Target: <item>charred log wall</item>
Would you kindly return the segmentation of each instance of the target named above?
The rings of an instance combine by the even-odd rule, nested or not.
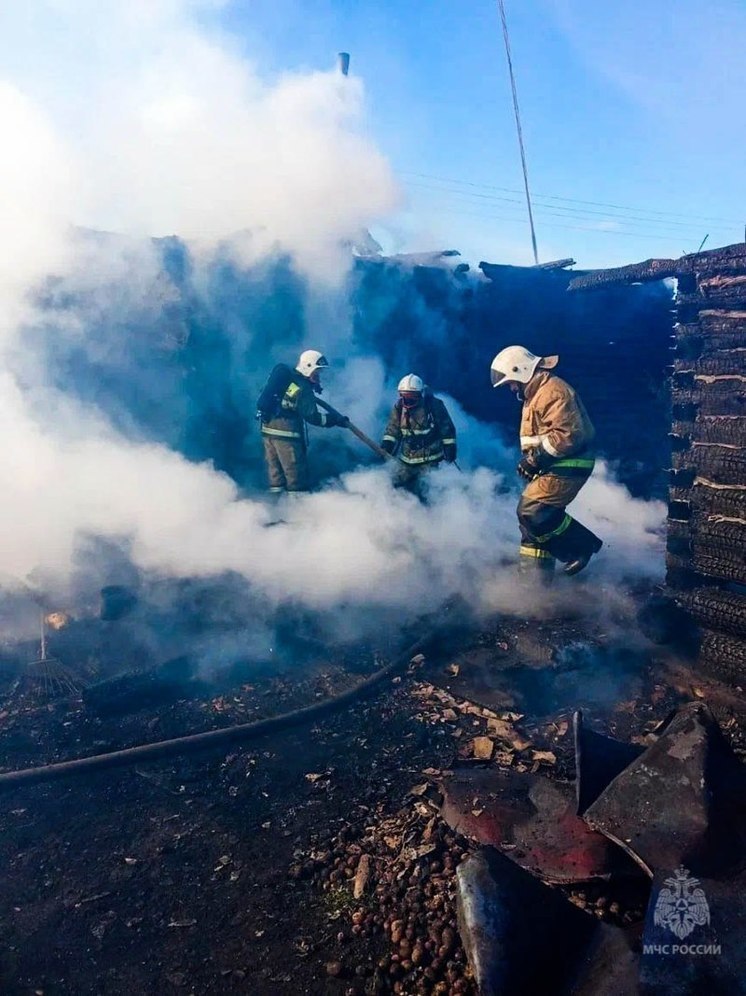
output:
[[[515,441],[520,411],[511,393],[492,390],[488,373],[492,357],[503,347],[519,342],[540,355],[560,353],[559,373],[578,390],[595,424],[599,450],[613,465],[619,477],[637,496],[665,498],[668,448],[669,375],[674,293],[661,281],[648,285],[604,287],[592,295],[567,293],[573,272],[480,263],[485,279],[459,278],[446,269],[422,266],[407,269],[391,261],[358,263],[354,293],[356,338],[383,357],[387,369],[399,375],[415,369],[438,391],[453,395],[469,413],[484,421],[502,424],[507,440]]]
[[[672,398],[672,462],[667,553],[667,582],[670,590],[701,626],[700,661],[704,669],[741,683],[746,676],[746,245],[740,245],[701,256],[697,270],[679,275]]]

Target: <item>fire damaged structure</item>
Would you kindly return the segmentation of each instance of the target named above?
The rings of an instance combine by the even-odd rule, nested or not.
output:
[[[210,460],[244,489],[264,488],[264,465],[254,406],[268,368],[296,356],[310,341],[319,306],[312,287],[295,271],[291,258],[278,254],[250,267],[241,266],[227,250],[205,264],[178,238],[157,239],[142,244],[97,232],[79,231],[80,253],[121,260],[104,289],[95,293],[64,277],[50,280],[39,300],[47,322],[34,332],[53,383],[86,404],[97,405],[116,428],[168,446],[195,462]],[[339,361],[362,356],[379,358],[392,385],[412,370],[479,420],[501,426],[512,436],[517,414],[512,399],[495,397],[488,376],[489,362],[500,347],[521,341],[537,355],[562,354],[563,374],[578,389],[594,419],[600,453],[637,496],[662,495],[661,467],[666,446],[667,380],[672,293],[661,281],[634,287],[610,285],[594,295],[567,294],[572,271],[482,263],[473,271],[452,251],[405,256],[357,255],[342,286],[323,305],[330,314],[344,316],[342,325],[335,321],[318,346]],[[353,468],[362,458],[357,449],[343,455],[329,438],[315,441],[315,462],[323,479]],[[85,335],[74,341],[57,333],[58,323],[78,322]],[[368,433],[386,417],[383,409],[372,413]],[[478,460],[489,463],[491,453],[483,448]],[[330,401],[336,384],[329,382]]]
[[[667,553],[667,590],[699,625],[701,668],[739,684],[746,668],[746,242],[738,244],[673,260],[653,260],[613,270],[599,271],[574,278],[570,290],[585,290],[617,284],[675,278],[677,283],[671,403],[671,453]]]
[[[703,992],[745,992],[743,871],[746,839],[744,711],[697,687],[690,667],[636,634],[634,616],[650,585],[620,594],[616,576],[585,589],[584,605],[528,619],[519,612],[475,619],[456,598],[375,641],[336,646],[313,612],[282,619],[240,577],[152,579],[138,574],[124,554],[91,544],[79,590],[102,599],[98,617],[72,617],[57,631],[43,614],[38,664],[94,660],[98,682],[40,707],[32,694],[0,700],[0,851],[9,901],[1,911],[0,991],[53,991],[69,996],[149,991],[315,993],[321,996],[542,994],[675,996]],[[743,307],[735,301],[746,275],[746,247],[604,273],[481,265],[481,277],[441,255],[416,259],[356,258],[344,292],[351,307],[350,358],[376,358],[385,374],[415,368],[472,416],[515,430],[516,403],[490,388],[486,365],[498,344],[521,340],[542,355],[556,351],[592,411],[602,454],[635,495],[661,497],[670,429],[674,445],[669,525],[668,588],[704,634],[737,642],[743,634],[743,410]],[[226,263],[194,281],[184,245],[164,242],[157,287],[172,307],[134,313],[134,329],[119,325],[103,300],[102,338],[132,334],[132,353],[116,368],[106,348],[73,364],[64,340],[50,344],[53,371],[86,399],[100,376],[112,388],[100,402],[110,416],[196,460],[210,459],[250,492],[253,480],[255,370],[295,350],[306,331],[307,290],[282,259],[251,275]],[[273,623],[271,660],[251,628],[259,621]],[[679,281],[673,387],[670,375],[674,275]],[[320,441],[318,456],[329,477],[346,469]],[[692,957],[670,959],[673,945],[702,948]],[[150,373],[139,392],[131,390],[138,365]],[[64,312],[65,300],[52,289],[49,310]],[[597,294],[567,293],[576,287],[601,287]],[[738,673],[731,653],[720,673]]]

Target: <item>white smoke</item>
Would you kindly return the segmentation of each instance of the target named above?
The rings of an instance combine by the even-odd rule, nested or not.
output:
[[[35,169],[56,168],[64,155],[72,155],[80,171],[74,204],[63,201],[55,207],[69,221],[99,229],[154,236],[175,234],[208,243],[241,233],[240,252],[252,261],[277,245],[294,254],[298,266],[315,276],[333,280],[343,266],[343,243],[354,240],[369,223],[391,211],[398,194],[388,165],[364,132],[364,93],[360,80],[334,72],[290,73],[268,82],[235,49],[233,41],[207,31],[197,18],[215,2],[182,0],[113,0],[104,4],[92,0],[41,0],[33,5],[5,4],[0,8],[0,80],[6,74],[26,93],[28,119],[42,112],[54,123],[61,149],[40,148]],[[0,124],[12,154],[18,119],[5,110]],[[44,204],[52,202],[54,186],[39,177]],[[29,195],[37,178],[34,174],[22,182]]]
[[[0,348],[11,346],[28,311],[27,292],[42,278],[65,264],[73,185],[73,172],[71,160],[42,109],[10,83],[0,78],[0,132],[4,137],[4,150],[0,160],[0,333]]]
[[[288,498],[285,506],[273,510],[262,502],[239,498],[235,484],[206,465],[197,466],[160,446],[130,443],[91,423],[84,439],[45,435],[27,414],[17,388],[3,384],[1,422],[13,418],[13,429],[4,440],[7,476],[0,494],[0,517],[16,524],[5,540],[4,569],[19,578],[34,578],[48,586],[63,586],[71,571],[78,541],[83,532],[126,543],[135,565],[157,576],[210,576],[232,571],[244,576],[254,588],[276,603],[302,604],[315,609],[399,609],[401,618],[414,617],[457,592],[477,608],[491,599],[484,595],[485,583],[497,579],[506,586],[502,603],[517,607],[512,570],[504,568],[516,553],[515,495],[503,493],[501,476],[484,468],[462,474],[450,467],[431,476],[431,503],[424,507],[413,496],[392,490],[387,468],[353,472],[322,493]],[[631,501],[625,490],[602,471],[578,503],[580,516],[606,539],[608,555],[598,561],[606,579],[657,575],[661,561],[660,504]],[[277,514],[284,520],[267,528]]]
[[[205,246],[244,233],[234,244],[244,260],[253,260],[277,246],[292,255],[301,271],[325,282],[340,277],[357,232],[392,208],[397,194],[387,164],[364,135],[364,100],[360,82],[330,73],[291,75],[267,83],[225,41],[205,34],[193,17],[203,4],[163,0],[106,3],[51,1],[3,6],[0,14],[0,133],[6,137],[0,167],[0,516],[6,525],[3,571],[19,581],[64,594],[81,540],[90,534],[124,544],[135,566],[156,576],[215,576],[234,570],[275,604],[294,604],[325,611],[347,608],[373,632],[377,610],[410,619],[457,593],[477,607],[522,608],[508,563],[516,553],[515,501],[499,474],[475,467],[488,449],[508,466],[508,452],[497,433],[475,423],[447,398],[460,431],[465,474],[450,467],[432,476],[430,505],[392,489],[387,468],[354,472],[321,493],[300,497],[275,513],[262,503],[242,497],[230,478],[162,447],[124,437],[100,413],[50,387],[29,331],[34,319],[33,296],[49,276],[65,276],[95,299],[123,271],[150,294],[154,272],[145,249],[83,250],[70,233],[74,222],[139,235],[179,233]],[[586,488],[577,508],[609,543],[598,569],[608,578],[659,573],[661,505],[635,502],[603,473]],[[377,357],[353,357],[337,381],[339,404],[376,437],[394,392]],[[342,350],[347,315],[337,315],[329,336]],[[72,338],[87,334],[74,318],[56,332]],[[274,513],[287,520],[269,528]]]

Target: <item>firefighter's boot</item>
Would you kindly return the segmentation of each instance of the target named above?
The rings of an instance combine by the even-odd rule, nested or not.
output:
[[[566,528],[558,535],[551,538],[546,545],[553,555],[565,563],[564,573],[570,576],[577,574],[587,566],[592,556],[600,551],[603,544],[600,538],[576,520],[567,515],[569,521]]]

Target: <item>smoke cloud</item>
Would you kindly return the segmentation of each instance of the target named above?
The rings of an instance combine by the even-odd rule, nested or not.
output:
[[[155,236],[175,234],[206,243],[243,233],[237,244],[245,260],[255,260],[276,246],[292,252],[301,270],[332,280],[343,269],[342,243],[358,238],[367,224],[390,211],[398,196],[389,166],[364,132],[364,93],[360,80],[332,72],[290,73],[267,82],[237,53],[233,41],[206,30],[199,20],[216,2],[181,0],[97,3],[92,0],[43,0],[32,8],[4,4],[0,15],[1,75],[9,75],[32,103],[30,118],[40,107],[54,123],[61,145],[76,162],[78,173],[74,207],[67,219],[98,229]],[[61,156],[47,145],[36,163],[56,166]],[[15,122],[3,115],[5,136]],[[41,183],[48,196],[51,207],[53,186]],[[35,178],[23,182],[29,195]]]
[[[534,611],[516,592],[511,568],[517,542],[512,451],[496,429],[479,423],[453,398],[444,397],[459,430],[463,473],[449,467],[431,476],[429,505],[392,489],[388,467],[361,467],[358,444],[340,432],[315,434],[316,464],[336,476],[322,490],[271,509],[259,496],[259,438],[245,416],[270,365],[316,343],[335,360],[331,382],[336,404],[377,437],[402,374],[352,336],[355,317],[350,291],[351,246],[396,204],[397,189],[384,158],[365,135],[364,93],[360,81],[330,73],[291,74],[267,82],[239,57],[230,41],[205,31],[198,18],[210,4],[170,1],[100,4],[49,0],[28,10],[9,4],[0,13],[0,133],[6,137],[0,171],[0,515],[7,526],[3,565],[6,590],[28,585],[61,601],[71,598],[94,539],[115,548],[151,584],[167,578],[242,579],[252,652],[265,657],[273,636],[269,621],[279,611],[317,613],[340,639],[373,635],[384,619],[400,626],[457,594],[479,610]],[[607,581],[659,574],[663,506],[634,500],[601,469],[577,502],[579,515],[608,542],[598,567]],[[90,584],[107,584],[107,566],[97,561]],[[447,345],[444,329],[432,328],[433,349]],[[176,234],[189,242],[155,242],[150,237]],[[210,434],[211,417],[223,428]]]

